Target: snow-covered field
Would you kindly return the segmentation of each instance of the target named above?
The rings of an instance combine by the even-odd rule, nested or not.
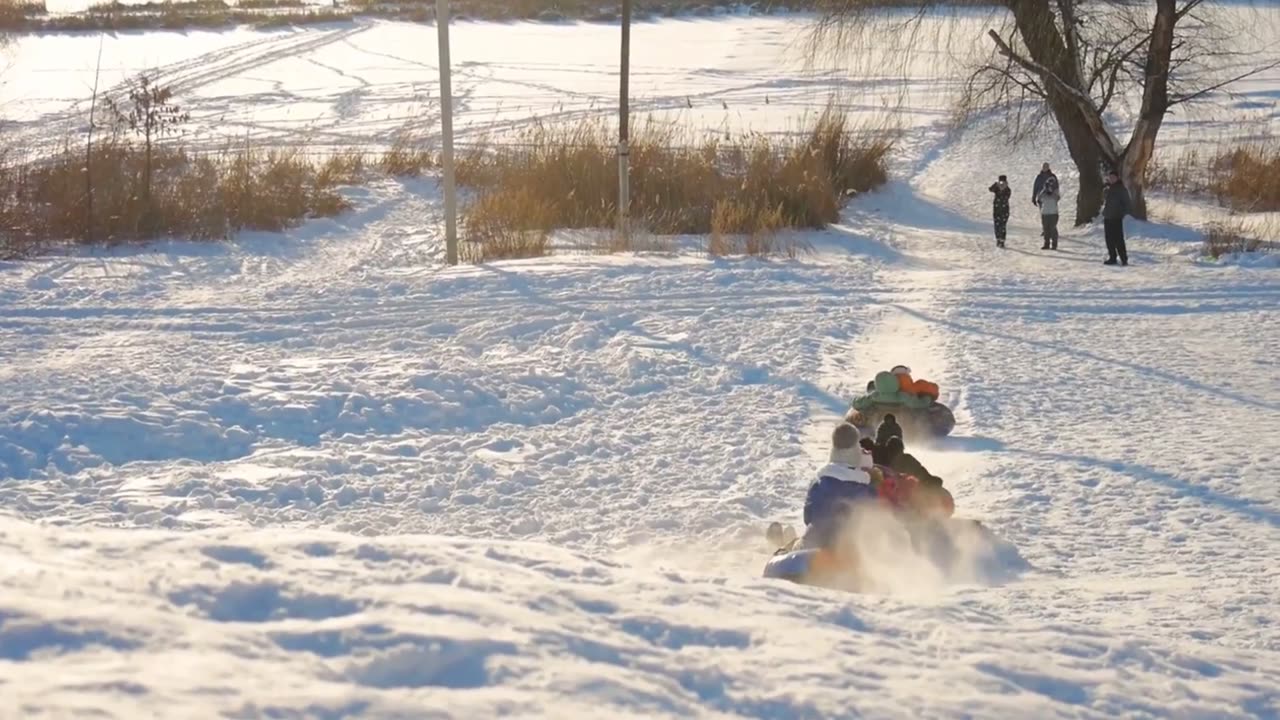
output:
[[[872,117],[888,98],[908,130],[891,185],[850,205],[843,224],[812,238],[818,252],[799,261],[711,260],[688,254],[562,257],[453,269],[443,267],[435,180],[389,180],[350,192],[355,211],[281,235],[249,235],[230,245],[168,244],[0,266],[0,717],[768,717],[1274,718],[1280,705],[1280,269],[1194,260],[1196,233],[1178,226],[1130,222],[1130,268],[1104,268],[1100,232],[1067,230],[1058,254],[1040,251],[1028,184],[1043,159],[1069,169],[1059,145],[1012,149],[983,133],[946,131],[948,76],[928,61],[873,77],[802,68],[789,49],[803,20],[752,18],[649,23],[636,27],[635,104],[710,129],[729,125],[778,132],[834,91]],[[960,423],[950,439],[914,451],[954,492],[962,516],[980,518],[1011,546],[943,573],[903,566],[890,596],[855,596],[761,580],[767,521],[794,522],[834,418],[875,371],[900,362],[940,384]],[[163,68],[209,139],[220,133],[380,143],[435,86],[434,28],[373,22],[296,31],[125,35],[104,40],[104,84],[149,67]],[[609,110],[616,27],[460,24],[454,34],[463,135],[501,131],[527,119]],[[54,36],[18,42],[0,97],[11,135],[34,145],[77,127],[97,56],[98,38]],[[1003,171],[1016,185],[1010,248],[998,252],[989,236],[986,184]],[[1226,97],[1207,115],[1273,120]],[[1279,73],[1245,88],[1262,96],[1280,89]]]
[[[179,105],[191,115],[180,139],[188,146],[218,148],[245,137],[322,151],[332,147],[386,147],[402,129],[435,135],[439,126],[437,35],[434,26],[361,20],[298,30],[158,33],[121,33],[110,36],[60,35],[21,38],[7,54],[8,68],[0,76],[0,103],[6,136],[26,147],[56,148],[70,135],[87,127],[93,85],[112,95],[139,73],[150,73],[158,83],[173,88]],[[632,112],[644,118],[688,127],[694,135],[732,131],[781,132],[799,130],[805,117],[821,111],[834,92],[858,120],[881,121],[891,112],[903,125],[926,125],[940,120],[947,110],[936,92],[952,53],[938,50],[902,68],[895,58],[902,41],[889,37],[875,41],[874,62],[858,62],[858,75],[849,74],[844,58],[807,67],[802,20],[781,18],[723,18],[636,23],[633,29]],[[480,139],[501,143],[533,119],[550,124],[615,113],[617,103],[618,27],[592,23],[460,23],[451,29],[455,127],[461,147]],[[889,21],[886,32],[901,24]]]

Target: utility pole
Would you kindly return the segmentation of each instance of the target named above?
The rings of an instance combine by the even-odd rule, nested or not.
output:
[[[437,0],[436,9],[436,21],[438,32],[442,131],[443,139],[444,202],[445,206],[447,264],[457,266],[459,259],[456,220],[456,197],[451,98],[451,71],[448,28],[449,18],[449,0]]]
[[[629,110],[629,88],[631,0],[621,0],[621,28],[620,107],[619,142],[618,151],[619,173],[618,223],[618,234],[624,239],[629,238]]]

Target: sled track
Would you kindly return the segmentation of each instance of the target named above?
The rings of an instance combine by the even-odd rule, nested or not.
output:
[[[305,30],[278,38],[271,38],[252,41],[165,67],[155,75],[156,83],[170,87],[177,94],[191,91],[201,87],[277,61],[304,54],[349,38],[366,31],[370,25],[355,25],[348,28],[324,32],[317,37],[315,30]],[[128,81],[111,89],[110,94],[127,93]]]
[[[154,69],[150,73],[155,85],[170,88],[181,104],[183,94],[278,61],[310,53],[332,44],[346,40],[368,30],[372,26],[365,24],[327,31],[308,29],[278,36],[258,38]],[[30,148],[58,142],[89,123],[89,110],[74,108],[43,117],[30,123],[35,126],[22,141]],[[98,94],[103,98],[119,99],[127,95],[132,77]]]

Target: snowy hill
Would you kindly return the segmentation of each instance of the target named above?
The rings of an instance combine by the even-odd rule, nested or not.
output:
[[[801,717],[1280,718],[1280,270],[1194,262],[1191,230],[1132,222],[1129,268],[1104,268],[1099,230],[1066,230],[1059,253],[1042,252],[1025,194],[1041,160],[1067,168],[1056,145],[1011,150],[979,132],[949,132],[944,81],[924,64],[911,70],[903,116],[909,132],[894,183],[851,204],[841,225],[812,238],[819,252],[798,261],[710,260],[689,254],[561,257],[452,269],[442,267],[435,180],[390,181],[350,192],[355,211],[281,235],[249,235],[225,247],[179,243],[0,264],[0,717]],[[855,596],[761,580],[766,521],[798,522],[805,487],[824,453],[831,422],[875,371],[900,362],[938,383],[960,422],[950,439],[914,451],[954,492],[961,515],[981,519],[1012,548],[942,576],[904,566],[890,596]],[[406,115],[413,84],[433,85],[432,27],[373,23],[270,34],[149,34],[110,46],[111,82],[156,63],[189,80],[190,105],[210,136],[256,123],[271,138],[351,132],[352,142],[377,139]],[[859,83],[833,71],[784,70],[797,20],[761,19],[653,22],[637,33],[637,93],[651,109],[699,105],[679,117],[709,129],[728,123],[774,131],[836,89],[871,115],[903,89],[895,76]],[[478,134],[537,112],[593,112],[610,102],[613,31],[604,26],[470,25],[458,31],[462,127]],[[98,40],[60,36],[19,42],[4,99],[32,142],[79,122],[75,104]],[[1016,181],[1009,249],[990,240],[986,185],[1001,171]]]

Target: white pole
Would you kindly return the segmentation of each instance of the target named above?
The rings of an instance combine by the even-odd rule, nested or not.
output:
[[[620,116],[618,153],[619,171],[619,187],[618,232],[623,239],[629,238],[629,73],[631,9],[631,0],[622,0],[621,19],[622,26],[620,80]]]
[[[451,72],[448,29],[449,17],[449,0],[437,0],[436,13],[436,22],[438,30],[442,133],[443,137],[443,148],[444,194],[446,229],[446,247],[447,261],[449,265],[457,265],[459,260],[456,220],[456,197],[451,98]]]

